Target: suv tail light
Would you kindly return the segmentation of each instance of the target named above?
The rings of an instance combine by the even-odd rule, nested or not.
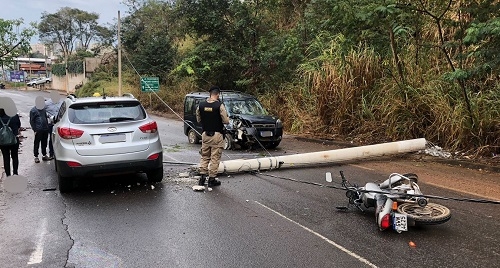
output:
[[[144,133],[156,133],[158,130],[157,125],[158,124],[154,121],[151,122],[146,124],[139,127],[140,130]]]
[[[61,138],[66,139],[73,139],[80,138],[83,134],[84,132],[85,131],[72,128],[62,127],[58,127],[58,133]]]
[[[147,158],[149,160],[155,160],[159,158],[160,154],[158,153],[156,153],[152,155]]]
[[[80,163],[73,161],[68,161],[67,164],[69,167],[81,167],[82,165]]]

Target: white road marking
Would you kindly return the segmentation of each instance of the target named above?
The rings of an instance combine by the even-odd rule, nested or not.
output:
[[[261,203],[257,201],[253,201],[255,202],[261,206],[269,210],[287,220],[299,226],[305,230],[317,236],[328,243],[332,245],[351,256],[363,263],[364,263],[371,267],[375,268],[378,267],[364,258],[353,252],[334,242],[330,240],[324,236],[308,228],[278,212]]]
[[[44,218],[41,225],[40,231],[38,235],[38,239],[35,250],[34,251],[31,255],[29,260],[27,264],[29,264],[28,265],[41,263],[43,258],[43,251],[44,239],[47,232],[47,220],[48,219]]]

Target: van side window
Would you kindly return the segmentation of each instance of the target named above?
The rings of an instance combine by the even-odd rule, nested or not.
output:
[[[184,108],[184,113],[188,114],[192,112],[194,100],[195,99],[187,97],[189,98],[186,98]]]
[[[199,105],[200,101],[200,99],[195,99],[194,106],[193,104],[192,110],[193,114],[196,114],[196,110]]]

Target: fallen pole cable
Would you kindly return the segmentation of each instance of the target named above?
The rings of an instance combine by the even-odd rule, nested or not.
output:
[[[197,163],[184,162],[176,161],[163,161],[163,163],[167,164],[171,164],[186,165],[197,165]]]
[[[444,200],[464,202],[480,203],[489,204],[499,204],[500,206],[500,201],[495,200],[483,199],[464,198],[452,197],[446,197],[431,195],[408,194],[404,194],[405,196],[412,197],[420,197],[436,199],[440,200]],[[257,176],[261,175],[279,179],[318,186],[322,187],[335,189],[342,190],[350,190],[341,186],[327,185],[319,183],[305,181],[297,179],[278,176],[270,174],[266,174],[258,172],[249,172],[253,175]],[[390,192],[378,191],[370,190],[356,189],[356,191],[366,193],[391,194]]]

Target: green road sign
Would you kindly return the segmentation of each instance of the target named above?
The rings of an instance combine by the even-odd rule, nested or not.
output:
[[[157,77],[145,77],[141,78],[141,91],[144,92],[158,92],[159,90],[159,78]]]

